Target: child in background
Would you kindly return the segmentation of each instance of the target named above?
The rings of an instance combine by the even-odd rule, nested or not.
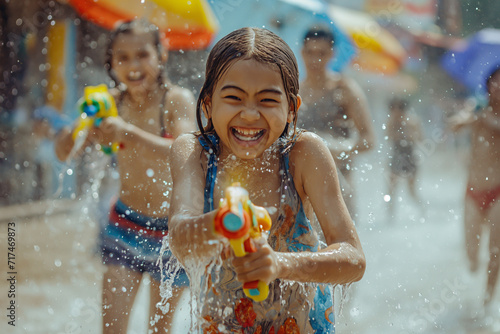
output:
[[[119,199],[112,205],[108,224],[100,236],[102,259],[107,268],[103,277],[103,333],[126,333],[129,315],[141,281],[147,272],[150,276],[150,328],[153,332],[170,330],[174,311],[182,290],[175,290],[171,299],[169,312],[165,315],[156,308],[161,299],[159,289],[162,273],[156,263],[160,255],[162,239],[168,232],[168,214],[171,179],[169,167],[170,161],[170,148],[176,136],[194,129],[194,98],[190,91],[171,84],[166,80],[163,69],[167,54],[161,45],[158,28],[145,21],[139,20],[121,24],[111,35],[107,55],[106,67],[117,88],[110,92],[115,98],[119,116],[105,118],[99,127],[91,130],[87,139],[108,146],[114,142],[121,143],[122,148],[116,153],[120,177]],[[59,159],[65,162],[73,147],[72,131],[67,129],[59,133],[56,150]],[[188,285],[188,280],[184,272],[173,282],[177,289]],[[163,254],[164,258],[168,258],[169,254]]]
[[[422,204],[419,199],[416,188],[417,166],[415,151],[415,145],[419,142],[423,140],[423,133],[420,121],[416,115],[408,113],[408,102],[401,98],[395,98],[389,103],[390,112],[387,127],[387,131],[389,142],[391,146],[390,163],[389,161],[390,173],[388,190],[389,200],[388,198],[390,220],[394,218],[395,198],[395,192],[398,181],[405,179],[407,183],[410,194],[420,208]]]
[[[352,177],[355,157],[372,149],[375,141],[375,137],[366,97],[361,88],[354,80],[339,73],[335,73],[329,69],[329,64],[335,56],[334,49],[334,36],[329,27],[311,27],[305,34],[302,51],[302,57],[306,71],[306,78],[300,85],[300,93],[303,99],[303,105],[298,121],[298,126],[306,130],[314,132],[325,141],[335,160],[341,179],[341,187],[343,195],[351,216],[356,220],[354,183]]]
[[[333,301],[328,284],[346,284],[357,281],[364,275],[365,259],[357,233],[341,195],[334,159],[323,141],[313,133],[296,131],[297,114],[300,104],[297,61],[288,45],[280,38],[268,30],[255,28],[242,28],[227,35],[216,44],[209,55],[206,67],[206,79],[197,102],[197,116],[200,134],[183,135],[177,139],[172,147],[172,166],[173,188],[169,241],[173,254],[186,266],[194,261],[202,264],[217,263],[223,258],[221,272],[207,272],[205,283],[212,285],[202,303],[202,316],[206,321],[204,330],[208,333],[234,332],[247,333],[334,333]],[[273,224],[268,237],[256,240],[257,251],[242,257],[234,257],[226,250],[220,254],[221,247],[213,233],[214,218],[218,212],[216,205],[224,194],[225,188],[237,181],[249,192],[249,199],[259,206],[277,208],[270,211]],[[242,283],[259,280],[270,284],[269,296],[263,302],[254,302],[243,295]],[[316,214],[321,228],[313,228],[310,220]],[[324,235],[327,244],[321,247],[318,234]],[[202,111],[208,124],[203,126]]]
[[[475,115],[470,109],[464,113],[459,113],[449,120],[453,130],[458,130],[466,125],[471,126],[471,136],[470,159],[465,200],[464,222],[465,226],[465,244],[471,272],[476,272],[479,267],[479,251],[483,228],[489,228],[489,260],[487,268],[487,283],[484,304],[488,305],[494,296],[500,265],[500,69],[496,69],[487,80],[486,85],[489,97],[489,102],[487,107]]]

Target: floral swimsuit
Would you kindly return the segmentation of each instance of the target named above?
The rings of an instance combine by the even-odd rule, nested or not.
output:
[[[318,334],[335,333],[332,287],[328,284],[302,283],[277,279],[269,285],[270,290],[267,299],[261,302],[255,302],[245,296],[242,287],[230,265],[230,261],[224,261],[220,270],[214,268],[210,274],[211,278],[202,313],[203,318],[207,321],[204,328],[204,333],[233,333],[252,334],[256,333],[283,334],[287,333]],[[317,251],[319,247],[319,240],[317,235],[305,214],[301,199],[296,190],[289,168],[289,150],[281,149],[280,154],[280,169],[282,173],[281,196],[278,219],[273,223],[268,239],[269,245],[277,252],[288,252]],[[217,176],[217,158],[203,137],[199,137],[199,141],[207,153],[208,159],[205,193],[205,213],[214,210],[213,193]],[[214,145],[218,145],[218,138],[210,134],[210,139]]]

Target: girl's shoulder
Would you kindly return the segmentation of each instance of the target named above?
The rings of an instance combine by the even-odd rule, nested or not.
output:
[[[201,152],[202,148],[200,144],[198,139],[199,137],[197,134],[193,133],[185,133],[177,137],[172,145],[172,150],[174,153],[177,152],[184,153],[197,151]]]
[[[192,92],[188,89],[175,85],[169,85],[168,88],[165,93],[167,101],[174,102],[185,102],[192,103],[194,100],[194,96]]]
[[[322,138],[316,134],[312,132],[306,131],[302,131],[297,137],[294,142],[293,146],[290,150],[290,162],[294,164],[306,164],[313,161],[317,161],[317,159],[323,159],[326,153],[326,157],[330,156],[331,154]]]
[[[324,143],[320,136],[313,132],[305,130],[300,130],[302,131],[298,134],[297,134],[295,139],[294,140],[293,139],[294,143],[292,150],[301,149],[309,147],[311,145],[318,145]]]
[[[335,163],[330,151],[322,139],[314,133],[305,131],[300,134],[290,151],[289,156],[289,168],[294,181],[295,186],[301,198],[305,198],[305,187],[306,183],[311,184],[324,181],[323,177],[335,169]]]

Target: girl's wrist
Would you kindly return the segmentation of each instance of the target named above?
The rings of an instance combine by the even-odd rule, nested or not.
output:
[[[279,279],[289,279],[290,273],[292,269],[291,266],[293,260],[294,259],[289,256],[291,254],[282,252],[276,253],[277,257],[277,270],[278,268],[277,277]]]
[[[126,123],[124,121],[124,126],[119,128],[117,139],[117,142],[124,144],[131,140],[134,126],[132,124]]]

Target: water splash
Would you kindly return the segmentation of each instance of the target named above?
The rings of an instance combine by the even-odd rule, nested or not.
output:
[[[203,307],[206,303],[206,293],[209,289],[210,279],[212,278],[214,282],[218,282],[219,279],[217,274],[222,266],[222,261],[219,255],[218,257],[207,262],[194,259],[190,259],[184,263],[184,268],[189,279],[190,301],[189,300],[190,313],[190,333],[197,333],[202,331],[203,326],[206,321],[202,318]],[[172,292],[174,280],[183,267],[175,256],[171,255],[168,261],[165,264],[161,255],[157,262],[161,269],[161,276],[160,293],[162,300],[158,306],[163,313],[168,312],[170,305],[168,301],[173,295]],[[160,254],[164,254],[164,252],[170,252],[168,238],[164,238]],[[211,277],[205,273],[215,273],[214,277]],[[219,242],[220,248],[222,252],[222,243]]]
[[[347,284],[335,286],[335,291],[337,287],[341,290],[340,291],[339,310],[338,311],[339,315],[343,315],[343,311],[344,307],[349,300],[349,294],[352,283],[349,283]]]

